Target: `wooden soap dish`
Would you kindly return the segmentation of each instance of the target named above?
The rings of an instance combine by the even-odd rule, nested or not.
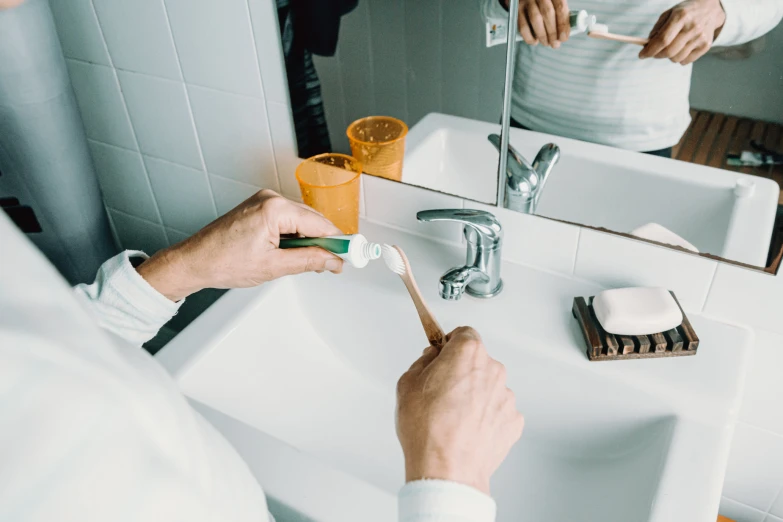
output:
[[[695,355],[700,341],[673,292],[670,292],[683,313],[683,320],[681,325],[666,332],[640,336],[623,336],[607,333],[597,319],[592,305],[593,297],[589,297],[589,304],[581,297],[575,297],[572,312],[580,326],[587,347],[586,352],[589,360],[594,361],[650,358]]]

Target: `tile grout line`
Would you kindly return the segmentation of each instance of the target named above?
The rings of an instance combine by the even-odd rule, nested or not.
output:
[[[715,260],[715,264],[705,296],[699,313],[704,314],[709,298],[714,286],[714,284],[717,274],[719,263]]]
[[[210,177],[207,168],[204,156],[198,129],[196,125],[189,92],[188,83],[186,82],[179,55],[179,51],[174,37],[167,6],[165,0],[160,0],[162,5],[165,19],[174,52],[178,70],[182,79],[182,83],[191,126],[196,142],[199,158],[204,176],[209,190],[212,206],[216,217],[219,217],[215,196]]]
[[[180,163],[151,154],[143,153],[117,145],[92,138],[87,138],[87,141],[128,152],[138,153],[143,157],[147,157],[154,160],[199,172],[199,169],[188,165],[184,165]],[[207,171],[208,177],[215,177],[225,181],[235,183],[260,190],[263,188],[261,187],[250,183]]]
[[[580,247],[581,238],[583,227],[577,227],[577,235],[575,248],[571,270],[569,275],[575,278],[576,274],[576,269]]]
[[[771,515],[777,517],[777,515],[771,513],[771,509],[775,505],[777,500],[779,499],[783,499],[783,484],[781,484],[781,487],[777,494],[773,497],[772,501],[766,514]]]
[[[107,210],[111,212],[115,213],[134,219],[138,220],[146,224],[151,226],[160,227],[171,230],[175,232],[189,237],[193,235],[193,234],[185,232],[175,227],[167,225],[162,225],[158,223],[153,222],[130,213],[118,209],[114,207],[106,206]]]
[[[72,61],[104,68],[112,68],[122,72],[175,83],[184,83],[188,86],[228,95],[256,100],[262,100],[262,96],[255,96],[217,88],[200,84],[182,79],[177,80],[155,74],[151,74],[121,67],[102,64],[74,57],[65,56],[65,59]]]
[[[765,518],[761,520],[764,522],[767,515],[776,516],[770,512],[771,508],[774,504],[777,499],[777,496],[773,497],[773,499],[769,509],[767,510],[761,509],[735,499],[721,492],[721,496],[735,503],[752,510],[757,511],[763,514]],[[780,491],[783,492],[783,489]]]
[[[130,114],[119,79],[110,50],[107,43],[101,23],[94,4],[94,0],[90,0],[90,5],[98,23],[99,30],[104,47],[107,54],[113,78],[119,91],[123,109],[128,120],[135,145],[141,161],[147,186],[152,196],[154,207],[162,229],[166,243],[170,245],[170,241],[166,232],[156,195],[152,187],[147,167],[143,159],[137,136],[135,127],[131,118]]]
[[[368,2],[366,5],[366,11],[367,39],[367,50],[369,57],[369,69],[368,76],[373,87],[369,90],[372,97],[372,112],[378,114],[377,105],[377,99],[375,90],[374,73],[374,61],[372,41],[372,21],[371,10],[372,2]]]
[[[266,114],[266,123],[270,148],[272,155],[276,178],[278,183],[277,192],[282,194],[282,183],[277,158],[277,152],[275,149],[275,141],[273,137],[273,131],[271,125],[270,119],[269,102],[267,98],[263,82],[263,77],[261,73],[261,62],[251,14],[249,0],[245,0],[243,3],[246,10],[247,22],[252,42],[252,49],[255,59],[257,67],[257,77],[259,84]]]

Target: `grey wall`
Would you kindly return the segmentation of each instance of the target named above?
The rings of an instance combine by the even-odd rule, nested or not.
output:
[[[315,63],[322,85],[327,120],[334,149],[341,152],[350,152],[345,132],[349,123],[361,117],[372,114],[390,115],[402,119],[411,127],[429,112],[440,112],[493,122],[500,121],[505,50],[502,46],[486,49],[478,0],[361,0],[357,9],[343,18],[337,52],[335,57],[315,57]]]
[[[783,23],[779,25],[764,37],[765,46],[762,51],[744,60],[730,61],[707,55],[694,64],[691,93],[691,103],[694,107],[733,115],[783,123]]]

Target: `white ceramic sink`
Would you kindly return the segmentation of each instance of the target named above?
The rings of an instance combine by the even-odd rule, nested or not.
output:
[[[494,299],[445,302],[437,296],[437,280],[443,271],[464,261],[463,248],[441,244],[364,222],[361,231],[374,240],[404,245],[428,302],[446,330],[467,323],[480,330],[491,354],[507,366],[509,384],[527,421],[523,436],[491,482],[499,508],[498,521],[713,522],[715,518],[746,366],[750,333],[694,315],[692,321],[703,342],[696,357],[589,363],[571,310],[572,297],[594,295],[600,287],[504,262],[504,292]],[[394,497],[403,483],[403,461],[394,430],[395,381],[420,354],[427,342],[402,282],[378,262],[362,270],[348,269],[340,276],[316,274],[287,279],[253,290],[231,291],[160,352],[158,358],[175,376],[186,395],[203,406],[208,418],[236,445],[268,492],[292,509],[317,521],[396,521]]]
[[[510,142],[530,163],[543,144],[554,142],[561,148],[561,158],[550,175],[540,200],[538,214],[557,219],[627,233],[644,224],[655,222],[673,231],[704,252],[756,266],[765,266],[777,208],[780,188],[773,180],[613,148],[535,132],[511,129]],[[497,125],[432,112],[411,129],[407,142],[403,181],[493,205],[496,198],[498,152],[487,140],[488,134],[500,132]],[[753,195],[738,198],[733,191],[738,179],[755,183]]]

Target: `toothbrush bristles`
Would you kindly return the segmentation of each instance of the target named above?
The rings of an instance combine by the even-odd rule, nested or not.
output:
[[[384,244],[382,247],[382,257],[387,267],[393,272],[399,275],[403,275],[406,271],[404,262],[400,254],[392,245]]]

